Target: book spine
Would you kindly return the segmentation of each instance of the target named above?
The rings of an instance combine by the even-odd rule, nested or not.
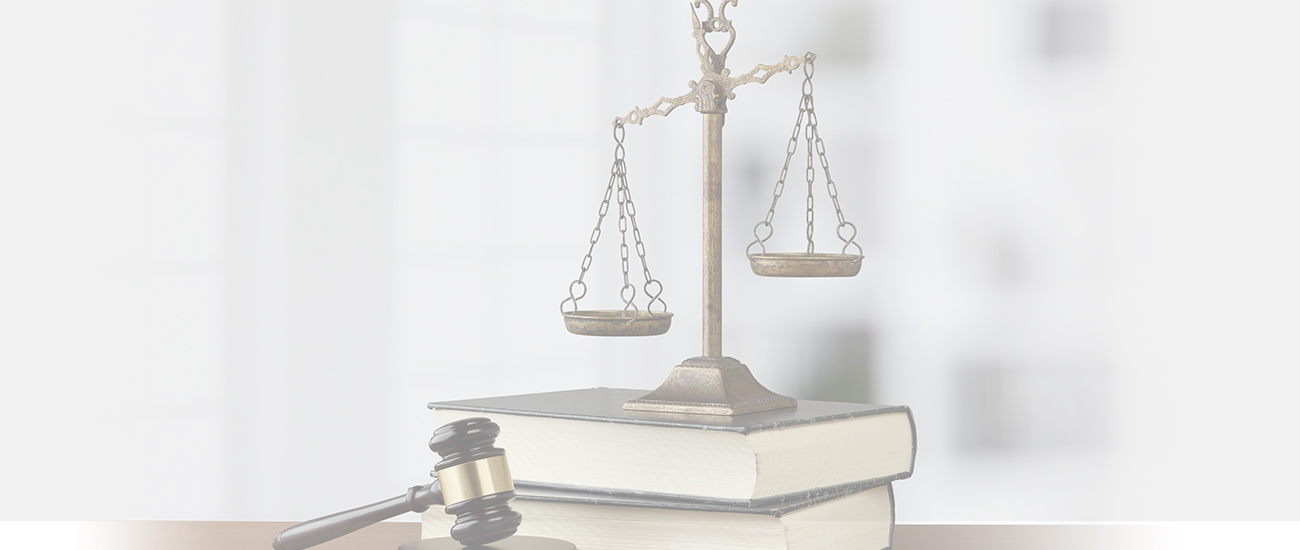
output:
[[[896,507],[895,494],[893,488],[893,483],[890,483],[888,487],[889,512],[890,518],[888,541],[888,545],[882,550],[892,550],[893,541],[896,522]]]

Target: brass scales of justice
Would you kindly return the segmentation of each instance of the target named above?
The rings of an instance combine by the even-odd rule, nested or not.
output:
[[[703,118],[703,354],[678,364],[657,390],[623,405],[625,411],[719,415],[738,415],[797,406],[796,399],[774,393],[760,384],[744,363],[722,354],[722,208],[722,132],[728,100],[735,98],[735,88],[748,83],[764,83],[777,72],[791,73],[802,66],[805,77],[797,117],[787,148],[785,161],[774,189],[771,207],[753,229],[755,240],[745,249],[755,275],[774,277],[849,277],[858,274],[863,257],[861,246],[855,242],[857,228],[844,218],[818,129],[812,93],[815,54],[787,56],[776,65],[759,65],[743,75],[732,76],[725,61],[737,33],[725,13],[727,5],[736,6],[739,0],[723,0],[716,11],[710,0],[693,0],[692,21],[702,76],[688,84],[691,91],[673,98],[662,97],[648,108],[636,108],[613,121],[614,162],[578,278],[569,285],[569,296],[559,304],[567,330],[575,334],[601,336],[650,336],[666,333],[673,318],[661,296],[664,286],[650,274],[628,184],[623,142],[626,124],[642,124],[649,116],[667,116],[680,106],[691,102]],[[577,302],[587,294],[586,275],[612,199],[617,206],[623,284],[619,293],[624,308],[612,310],[580,310]],[[806,147],[806,252],[768,253],[765,243],[773,234],[772,220],[792,160],[801,139]],[[814,182],[817,163],[824,174],[826,188],[837,217],[836,236],[844,243],[839,253],[816,253],[814,243]],[[642,268],[645,309],[634,304],[638,289],[629,282],[629,255],[634,249]],[[705,40],[709,33],[728,33],[726,45],[718,52]],[[627,240],[629,225],[634,243],[630,249]],[[702,6],[707,13],[702,21],[698,12]]]

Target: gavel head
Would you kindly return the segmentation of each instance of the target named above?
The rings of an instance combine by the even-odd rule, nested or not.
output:
[[[437,429],[430,440],[429,447],[443,458],[433,467],[441,489],[446,513],[458,516],[450,533],[453,539],[466,546],[482,545],[504,539],[514,534],[521,523],[521,515],[507,505],[516,495],[503,448],[493,446],[500,431],[499,426],[486,418],[476,417],[461,420],[444,425]]]

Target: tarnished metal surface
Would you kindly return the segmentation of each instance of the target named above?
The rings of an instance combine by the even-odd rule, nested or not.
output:
[[[616,123],[635,124],[640,125],[648,116],[667,116],[677,107],[687,103],[697,103],[696,82],[692,80],[689,84],[692,91],[675,98],[661,97],[648,108],[635,108],[625,116],[616,118]]]
[[[674,369],[658,389],[643,397],[626,402],[622,408],[626,411],[720,415],[731,416],[798,406],[795,399],[777,394],[762,386],[754,377],[746,365],[731,357],[696,357],[684,361]]]
[[[590,310],[564,313],[565,327],[570,333],[593,336],[653,336],[666,333],[670,329],[672,313],[643,311],[635,312],[619,310]]]
[[[708,357],[722,357],[722,157],[722,130],[725,114],[703,114],[703,137],[705,154],[703,164],[703,271],[702,302],[703,324],[703,356]]]
[[[806,253],[767,253],[749,256],[752,271],[757,275],[771,277],[850,277],[859,274],[863,256],[846,254]]]

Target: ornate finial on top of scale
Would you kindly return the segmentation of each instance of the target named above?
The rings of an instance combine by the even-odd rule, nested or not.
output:
[[[725,15],[725,10],[728,5],[737,5],[738,0],[725,0],[720,4],[716,16],[713,7],[708,0],[698,0],[693,3],[692,15],[693,35],[697,42],[697,53],[702,61],[701,70],[705,73],[713,72],[720,73],[725,69],[725,62],[727,54],[734,43],[736,34],[731,22]],[[716,52],[705,39],[704,35],[713,32],[724,32],[730,34],[727,44],[723,47],[721,52]],[[696,10],[702,6],[705,7],[708,15],[701,21]]]

